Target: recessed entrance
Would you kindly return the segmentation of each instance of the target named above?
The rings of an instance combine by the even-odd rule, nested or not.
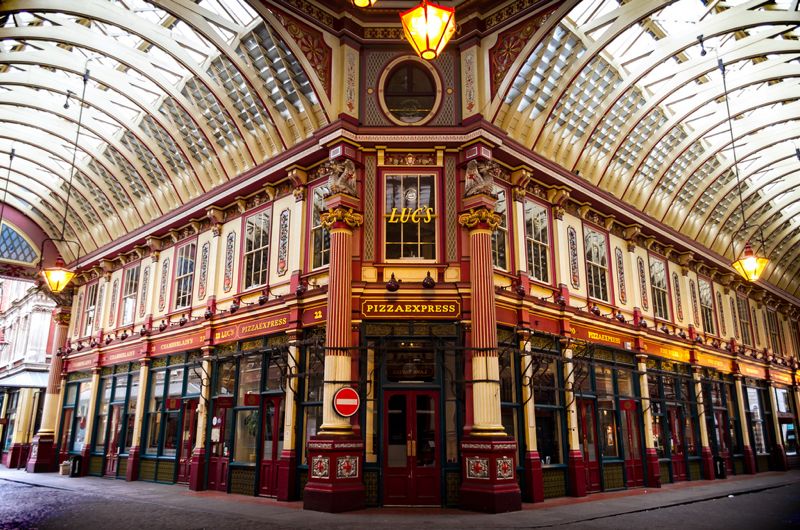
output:
[[[440,482],[441,470],[441,445],[439,425],[439,392],[435,390],[392,390],[384,392],[384,442],[383,446],[384,460],[383,472],[384,476],[384,505],[396,505],[437,506],[441,504]]]

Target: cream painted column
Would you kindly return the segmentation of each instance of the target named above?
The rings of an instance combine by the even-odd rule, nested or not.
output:
[[[702,380],[699,366],[693,367],[693,376],[695,396],[698,412],[698,421],[700,430],[701,450],[701,465],[703,472],[703,478],[707,480],[714,479],[714,473],[713,460],[710,445],[706,419],[707,415],[705,400],[702,389]]]
[[[99,395],[100,379],[100,368],[93,368],[91,380],[91,390],[89,406],[88,408],[86,422],[86,429],[83,452],[86,457],[91,451],[91,447],[92,437],[96,415],[96,411]]]
[[[327,206],[331,209],[321,215],[321,223],[330,231],[330,255],[328,295],[328,306],[326,326],[326,347],[324,365],[323,408],[323,419],[319,434],[348,435],[352,433],[350,420],[337,414],[333,406],[333,395],[351,379],[351,345],[352,278],[353,231],[363,224],[363,216],[352,209],[358,204],[349,195],[337,194],[327,198]]]
[[[535,404],[532,385],[524,384],[522,386],[523,413],[525,421],[525,439],[528,452],[538,452],[538,445],[536,433],[536,427]],[[522,341],[521,348],[525,353],[521,356],[520,368],[521,380],[523,381],[532,379],[533,373],[533,369],[531,359],[531,346],[529,340]]]
[[[295,445],[296,441],[295,430],[296,400],[297,387],[299,380],[297,377],[287,377],[285,386],[284,403],[284,427],[283,452],[290,451],[293,455],[296,449]],[[296,375],[298,371],[297,361],[300,350],[296,344],[297,336],[290,336],[289,340],[287,364],[287,375]]]
[[[637,354],[637,366],[639,373],[639,378],[641,401],[641,407],[643,412],[645,455],[647,474],[646,485],[650,487],[661,487],[660,469],[653,431],[653,423],[652,404],[649,393],[649,383],[647,371],[647,355],[643,354]]]
[[[136,414],[134,422],[132,447],[139,448],[143,424],[146,413],[146,394],[149,372],[149,360],[145,360],[141,362],[139,376],[139,392],[137,396],[136,407]]]
[[[734,378],[734,382],[737,404],[737,411],[739,419],[738,424],[741,432],[742,440],[742,447],[744,459],[745,471],[750,474],[755,473],[755,462],[753,449],[751,443],[747,421],[747,417],[744,402],[744,394],[741,374],[735,374]]]
[[[30,433],[31,411],[34,404],[34,394],[36,389],[32,388],[20,388],[18,402],[16,410],[16,419],[10,447],[5,448],[6,451],[12,446],[17,444],[22,445],[30,443],[29,437]]]
[[[579,421],[577,401],[575,390],[575,381],[573,355],[573,350],[569,347],[563,350],[566,411],[567,415],[568,466],[569,486],[569,495],[577,497],[586,496],[586,483],[585,466],[579,432]]]
[[[495,199],[488,196],[478,196],[478,204],[467,212],[460,215],[458,219],[459,223],[469,230],[470,254],[469,264],[472,301],[472,349],[471,362],[473,418],[472,434],[479,435],[505,434],[501,419],[499,367],[497,345],[496,307],[494,289],[492,254],[492,234],[499,224],[501,218],[493,211]]]
[[[55,452],[56,445],[55,439],[61,408],[61,375],[63,364],[61,352],[66,342],[70,316],[69,310],[64,307],[57,307],[53,312],[53,339],[52,344],[53,350],[50,354],[50,365],[48,373],[48,382],[44,396],[41,421],[39,430],[34,438],[31,457],[25,467],[28,472],[36,472],[53,471],[57,462]]]
[[[211,391],[210,387],[212,366],[212,362],[210,356],[214,348],[210,347],[205,352],[201,362],[202,370],[200,398],[197,408],[196,429],[194,452],[205,448],[206,435],[208,419],[208,409],[211,397]]]
[[[0,408],[0,419],[6,418],[7,406],[8,408],[9,395],[4,389],[2,405]],[[6,432],[7,426],[0,423],[0,440],[4,440]]]

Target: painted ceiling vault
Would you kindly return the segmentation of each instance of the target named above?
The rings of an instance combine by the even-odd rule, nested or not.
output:
[[[797,0],[759,1],[682,0],[467,1],[455,3],[477,17],[492,17],[501,10],[525,5],[515,20],[484,30],[481,52],[493,70],[486,80],[483,116],[508,132],[510,137],[731,261],[749,238],[773,260],[763,279],[794,297],[800,297],[800,18]],[[26,213],[52,237],[59,237],[65,202],[70,194],[65,237],[81,242],[80,255],[87,254],[170,212],[308,138],[336,118],[336,59],[324,54],[340,40],[333,28],[312,17],[288,20],[277,6],[295,2],[260,0],[0,0],[0,176],[4,181],[11,148],[16,152],[8,185],[8,204]],[[85,70],[89,71],[72,193],[67,192]],[[359,12],[340,2],[310,2],[329,19],[359,17]],[[383,0],[385,8],[400,9],[415,2]],[[730,135],[725,103],[729,103],[734,137]],[[718,61],[725,65],[728,102]],[[68,260],[77,258],[68,246],[60,249]],[[744,200],[744,218],[739,207],[739,192]]]

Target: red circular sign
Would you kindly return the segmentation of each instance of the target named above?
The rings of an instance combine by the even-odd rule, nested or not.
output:
[[[333,399],[334,410],[341,416],[346,417],[351,417],[358,411],[360,404],[360,398],[357,391],[350,387],[343,387],[336,392]]]

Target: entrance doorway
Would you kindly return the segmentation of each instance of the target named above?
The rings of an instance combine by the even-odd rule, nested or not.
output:
[[[637,401],[629,399],[620,399],[620,405],[622,416],[622,425],[624,440],[626,445],[625,460],[625,466],[627,487],[638,487],[644,485],[644,469],[642,457],[642,450],[641,435],[639,425],[639,409]]]
[[[264,396],[263,401],[264,410],[263,441],[263,451],[260,469],[260,487],[259,494],[267,496],[276,496],[278,487],[278,468],[283,444],[284,434],[284,395],[276,395]]]
[[[588,399],[578,399],[579,431],[579,436],[583,455],[586,478],[586,489],[587,493],[599,492],[601,488],[600,465],[598,457],[599,453],[596,432],[595,417],[595,404],[594,400]]]
[[[667,407],[669,425],[670,427],[670,448],[672,463],[673,481],[682,481],[687,480],[687,471],[685,445],[683,434],[683,412],[681,407],[671,405]]]
[[[441,440],[439,412],[439,390],[386,390],[384,394],[384,438],[383,443],[384,505],[440,506],[441,502],[440,480],[441,472]]]
[[[227,431],[232,422],[232,410],[233,400],[230,396],[214,398],[214,411],[211,423],[209,455],[208,484],[208,489],[227,492],[228,480],[228,466],[230,457],[229,452]]]
[[[191,458],[195,440],[198,399],[188,399],[183,402],[181,438],[179,447],[178,462],[177,482],[182,483],[189,483],[191,463]]]
[[[117,475],[119,458],[119,449],[122,426],[121,418],[123,405],[121,404],[111,405],[109,433],[110,438],[108,443],[106,464],[105,469],[105,475],[114,477]]]

